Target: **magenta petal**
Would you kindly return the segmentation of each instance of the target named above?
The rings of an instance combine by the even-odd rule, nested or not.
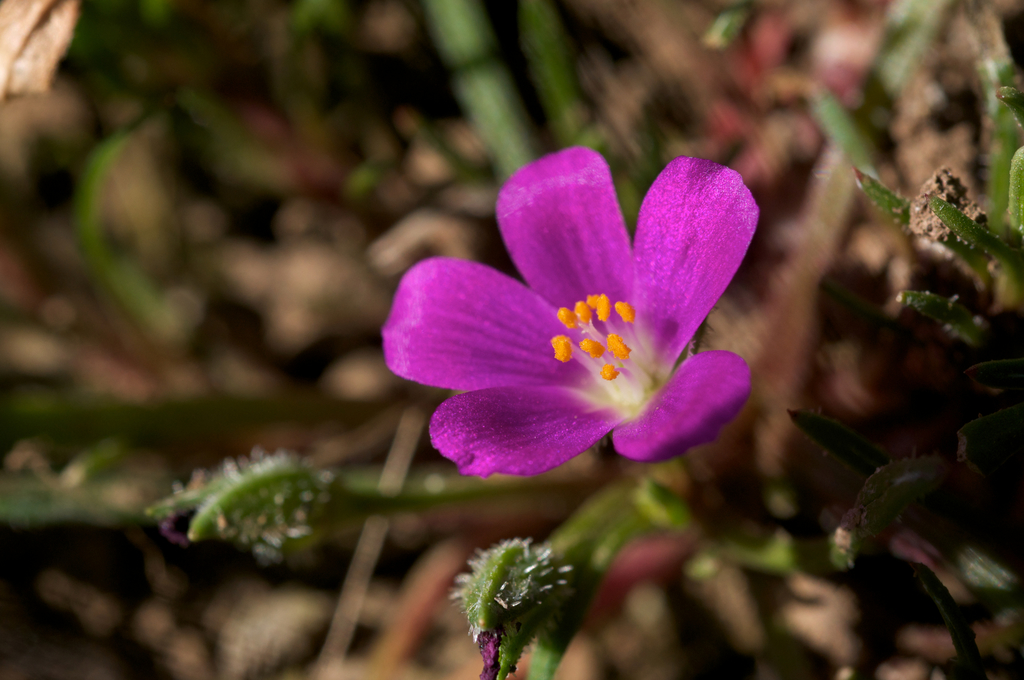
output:
[[[623,424],[615,429],[613,440],[617,452],[630,459],[647,462],[662,461],[685,453],[688,449],[714,440],[723,426],[739,413],[750,393],[750,374],[748,366],[742,358],[730,352],[717,350],[700,353],[685,360],[675,374],[647,406],[637,419]]]
[[[557,307],[570,307],[590,294],[606,294],[614,301],[629,300],[633,282],[633,266],[629,238],[616,197],[609,168],[601,155],[591,149],[575,147],[544,157],[518,170],[502,188],[498,198],[496,212],[502,235],[515,265],[529,286]]]
[[[405,274],[396,293],[390,315],[382,330],[385,357],[388,367],[399,376],[425,384],[452,389],[467,390],[506,385],[576,385],[588,375],[578,362],[561,363],[555,359],[550,339],[567,331],[557,319],[555,309],[521,283],[482,264],[449,258],[433,258],[419,263]]]
[[[672,161],[660,174],[644,199],[639,215],[635,243],[636,289],[634,294],[638,320],[650,333],[663,360],[671,362],[678,356],[731,281],[747,250],[757,224],[759,209],[737,172],[708,160],[680,157]]]
[[[434,413],[430,425],[431,442],[444,456],[457,464],[462,474],[484,476],[496,473],[518,475],[535,475],[556,467],[587,449],[605,435],[622,419],[611,409],[596,409],[582,400],[571,390],[558,387],[498,387],[457,395],[443,402]]]

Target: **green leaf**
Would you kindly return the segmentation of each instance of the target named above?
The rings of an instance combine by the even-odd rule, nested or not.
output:
[[[814,98],[811,103],[812,114],[828,138],[842,150],[850,161],[860,172],[870,175],[877,174],[871,161],[874,151],[874,145],[863,133],[852,116],[830,92],[823,91]]]
[[[983,385],[994,388],[1007,389],[1024,389],[1024,357],[1015,359],[998,360],[980,363],[968,368],[965,372],[970,378]]]
[[[750,13],[753,4],[752,0],[742,0],[720,12],[702,37],[703,44],[712,49],[721,50],[729,46],[740,33]]]
[[[954,666],[954,676],[982,680],[986,677],[981,656],[975,641],[975,634],[947,589],[930,569],[922,564],[914,564],[915,573],[921,581],[926,592],[938,608],[946,626],[950,633],[957,656]]]
[[[1011,247],[956,208],[936,195],[930,199],[931,209],[940,219],[957,237],[971,245],[981,249],[997,260],[1002,268],[1003,280],[996,292],[1002,304],[1009,308],[1018,307],[1024,299],[1024,260],[1019,252]]]
[[[973,347],[980,347],[987,341],[989,324],[983,317],[974,315],[965,307],[957,302],[955,298],[946,298],[929,292],[919,291],[903,291],[897,295],[897,301],[940,323],[947,333]]]
[[[991,474],[1010,458],[1024,449],[1024,402],[969,422],[958,431],[958,460],[965,462],[973,469],[983,475]]]
[[[569,40],[556,7],[550,0],[522,0],[519,4],[519,17],[520,39],[530,75],[558,146],[566,147],[577,143],[583,126],[584,107]]]
[[[890,190],[874,178],[854,168],[857,179],[858,185],[873,204],[884,214],[888,216],[898,223],[904,225],[908,225],[910,220],[910,201]]]
[[[805,410],[789,411],[794,424],[808,437],[853,470],[864,476],[872,475],[876,470],[890,462],[888,454],[882,449],[843,424],[814,412]]]

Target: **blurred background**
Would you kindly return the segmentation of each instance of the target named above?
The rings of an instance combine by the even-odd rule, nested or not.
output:
[[[881,208],[859,188],[855,169],[905,198],[939,194],[1016,247],[1021,239],[1007,210],[1008,171],[1021,131],[993,93],[1016,82],[1024,54],[1024,4],[1011,0],[356,0],[2,0],[0,58],[0,588],[0,679],[476,678],[482,661],[448,589],[475,549],[514,535],[542,540],[594,491],[613,480],[651,473],[601,447],[536,480],[465,480],[430,447],[424,424],[444,392],[404,382],[384,366],[380,334],[396,284],[410,265],[433,254],[475,259],[515,275],[493,220],[496,191],[515,168],[556,149],[587,144],[606,155],[631,229],[646,189],[668,161],[679,154],[709,158],[739,170],[762,210],[757,234],[739,274],[709,320],[705,346],[736,351],[753,367],[754,393],[745,411],[715,442],[652,472],[688,504],[688,524],[632,542],[614,563],[585,626],[564,659],[559,678],[868,678],[914,680],[943,677],[955,650],[939,612],[906,561],[930,563],[974,627],[989,678],[1021,677],[1022,464],[1013,458],[987,478],[956,462],[960,427],[1017,402],[1013,392],[983,388],[962,373],[980,361],[1020,356],[1018,307],[980,251],[943,249],[948,232],[921,201]],[[436,501],[331,516],[310,536],[213,524],[205,541],[184,538],[196,504],[166,504],[162,531],[147,507],[251,470],[252,447],[295,452],[276,460],[391,498],[404,483],[437,495]],[[879,444],[894,458],[933,456],[943,464],[944,489],[970,509],[970,522],[951,522],[915,505],[865,545],[852,570],[829,561],[830,536],[853,505],[863,481],[799,432],[790,409],[826,413]],[[960,304],[968,321],[933,320],[896,294],[928,290]]]

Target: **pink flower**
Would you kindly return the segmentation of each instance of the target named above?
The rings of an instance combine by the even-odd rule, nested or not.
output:
[[[696,330],[731,281],[751,241],[759,211],[738,173],[710,161],[680,156],[660,173],[642,203],[633,247],[617,202],[608,165],[598,153],[585,148],[571,148],[545,157],[519,170],[502,188],[497,203],[497,222],[512,258],[527,285],[479,263],[446,258],[427,259],[405,273],[383,332],[386,363],[397,375],[428,385],[464,391],[440,404],[429,425],[433,445],[465,474],[538,474],[566,462],[612,431],[616,452],[637,461],[662,461],[716,438],[722,426],[736,416],[750,394],[750,371],[742,358],[728,351],[707,351],[680,359]]]

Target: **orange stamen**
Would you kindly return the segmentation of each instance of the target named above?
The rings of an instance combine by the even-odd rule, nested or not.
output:
[[[608,349],[620,360],[627,360],[632,350],[626,345],[621,336],[614,334],[609,334],[607,338],[608,344]]]
[[[635,321],[635,310],[629,303],[620,301],[621,302],[616,302],[614,306],[616,311],[625,322],[632,323]]]
[[[575,304],[575,313],[580,323],[585,324],[591,323],[592,313],[590,308],[584,301],[580,301]]]
[[[558,310],[557,315],[558,318],[567,328],[572,329],[577,327],[577,319],[575,313],[567,308],[563,307]]]
[[[585,352],[595,359],[603,355],[606,350],[604,346],[599,342],[588,338],[581,341],[579,347]]]
[[[607,321],[610,316],[611,310],[611,303],[607,295],[602,294],[597,297],[595,308],[598,318],[602,322]]]
[[[610,381],[615,379],[621,372],[617,370],[610,364],[605,364],[601,371],[601,377],[606,380]]]
[[[570,338],[564,335],[560,335],[552,338],[551,343],[555,353],[553,357],[562,362],[568,362],[572,356],[572,344]]]

